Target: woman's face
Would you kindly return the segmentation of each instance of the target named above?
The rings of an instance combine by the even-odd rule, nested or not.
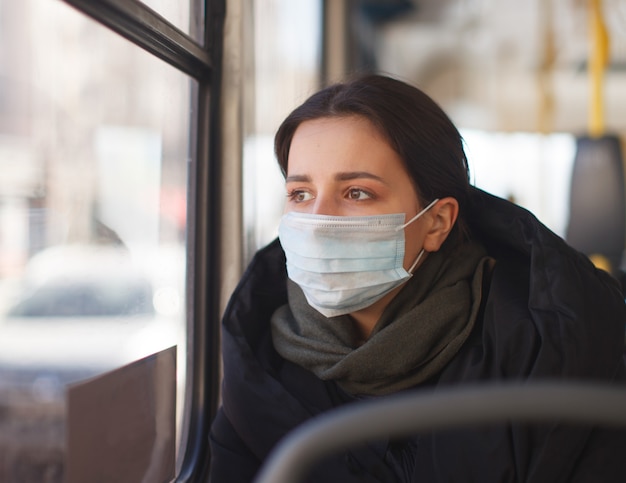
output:
[[[407,222],[422,209],[409,175],[400,157],[371,123],[367,119],[356,116],[337,118],[322,118],[304,122],[297,128],[290,146],[286,181],[287,197],[285,212],[291,211],[338,216],[361,216],[379,214],[404,213]],[[428,213],[405,228],[405,251],[404,268],[410,267],[422,248],[426,231],[421,223]]]

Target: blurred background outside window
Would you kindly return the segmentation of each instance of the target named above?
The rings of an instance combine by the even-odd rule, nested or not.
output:
[[[189,130],[192,80],[59,0],[0,1],[0,481],[62,481],[65,426],[65,392],[67,385],[138,359],[170,346],[178,345],[179,419],[185,378],[185,252]],[[183,2],[161,2],[162,15],[188,22],[188,9]]]

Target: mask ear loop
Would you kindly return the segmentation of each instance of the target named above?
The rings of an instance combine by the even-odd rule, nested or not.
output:
[[[396,230],[397,231],[401,230],[405,228],[416,220],[424,214],[438,202],[439,200],[440,199],[436,198],[428,205],[422,210],[414,216],[414,217],[404,224],[397,227]]]
[[[396,231],[403,229],[410,224],[416,220],[425,213],[440,200],[436,198],[428,205],[416,215],[406,223],[396,228]],[[419,262],[425,252],[423,247],[416,259],[411,266],[407,272],[412,275],[415,268]]]
[[[410,268],[409,267],[408,273],[413,274],[413,271],[417,265],[419,261],[422,257],[425,252],[425,249],[422,248],[416,259]]]

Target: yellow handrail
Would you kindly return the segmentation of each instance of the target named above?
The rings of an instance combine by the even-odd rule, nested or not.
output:
[[[589,0],[589,27],[591,48],[589,64],[589,72],[591,88],[591,99],[589,125],[590,136],[599,137],[604,134],[604,104],[603,93],[604,71],[608,63],[609,57],[609,36],[603,18],[601,0]]]

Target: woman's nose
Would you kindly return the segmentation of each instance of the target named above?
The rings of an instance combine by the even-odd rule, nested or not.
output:
[[[321,192],[318,192],[312,207],[311,213],[314,214],[337,216],[341,215],[339,206],[333,196],[329,196]]]

